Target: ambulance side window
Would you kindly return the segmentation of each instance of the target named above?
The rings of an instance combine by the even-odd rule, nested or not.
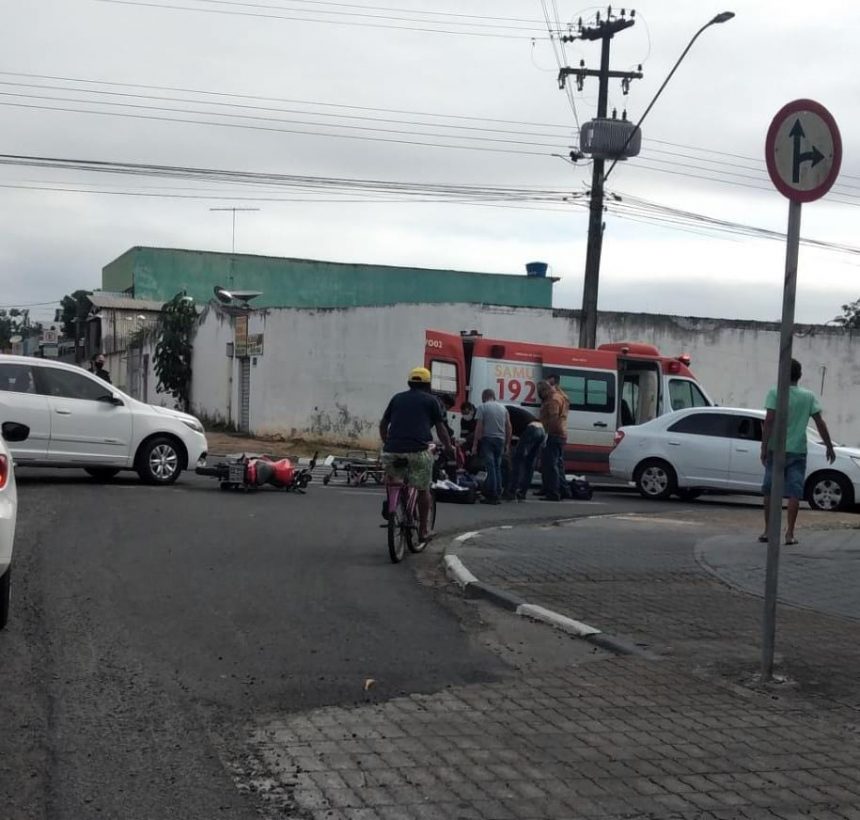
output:
[[[710,403],[695,383],[685,379],[670,379],[669,386],[669,391],[671,407],[670,409],[674,411],[691,407],[703,407],[710,406]]]
[[[560,386],[569,398],[571,411],[579,411],[603,413],[610,413],[615,411],[615,393],[614,374],[588,371],[580,371],[575,373],[568,372],[560,374]]]
[[[457,367],[454,363],[437,360],[431,361],[431,390],[435,393],[447,393],[456,396],[458,392],[457,387]]]

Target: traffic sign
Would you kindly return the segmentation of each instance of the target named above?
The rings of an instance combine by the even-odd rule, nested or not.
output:
[[[776,408],[771,438],[772,478],[771,489],[766,501],[768,508],[768,541],[766,561],[761,676],[765,682],[773,677],[780,541],[788,417],[799,243],[802,203],[818,199],[831,188],[840,171],[842,146],[838,128],[831,114],[820,103],[801,98],[785,105],[773,119],[766,136],[766,157],[768,172],[776,188],[790,200],[786,248],[786,257],[780,342]]]
[[[839,130],[834,119],[827,109],[817,102],[806,99],[799,99],[785,105],[774,118],[768,130],[765,149],[768,172],[775,187],[786,197],[795,202],[809,202],[820,198],[830,189],[838,175],[841,163],[842,147]]]

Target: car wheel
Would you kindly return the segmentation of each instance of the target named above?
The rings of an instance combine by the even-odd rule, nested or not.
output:
[[[91,467],[84,470],[93,478],[98,481],[108,481],[115,477],[120,471],[118,468],[98,467]]]
[[[677,489],[677,479],[674,469],[666,462],[655,458],[644,462],[637,467],[634,479],[638,491],[644,498],[657,500],[669,498]]]
[[[6,571],[0,578],[0,631],[4,628],[8,621],[11,596],[11,566]]]
[[[832,511],[843,510],[851,506],[854,502],[853,487],[846,477],[840,473],[831,471],[814,474],[807,482],[806,491],[806,498],[811,508],[824,511]]]
[[[142,480],[150,484],[167,485],[174,483],[183,469],[182,456],[178,445],[174,439],[166,436],[158,436],[145,443],[139,452],[136,462],[136,469]]]
[[[686,502],[695,500],[702,495],[702,490],[691,488],[679,488],[676,493],[679,499]]]

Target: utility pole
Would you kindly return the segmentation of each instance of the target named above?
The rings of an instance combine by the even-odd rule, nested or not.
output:
[[[575,75],[580,92],[586,77],[597,77],[599,81],[597,119],[606,119],[607,113],[609,79],[621,79],[625,95],[631,79],[642,79],[641,70],[634,72],[610,71],[610,42],[615,35],[635,24],[635,11],[631,10],[629,18],[622,9],[621,17],[614,16],[610,6],[604,20],[598,12],[594,26],[583,27],[580,19],[577,33],[562,36],[562,42],[570,42],[578,39],[601,42],[601,61],[599,70],[586,69],[583,62],[579,68],[563,67],[559,73],[559,85],[563,90],[567,76]],[[605,158],[594,156],[590,202],[588,239],[580,325],[579,346],[583,348],[596,348],[597,310],[600,266],[603,234],[604,184]]]

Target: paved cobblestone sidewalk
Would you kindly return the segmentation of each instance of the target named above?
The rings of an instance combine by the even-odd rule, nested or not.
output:
[[[625,516],[558,526],[505,528],[482,534],[457,550],[480,579],[507,587],[540,604],[648,644],[663,656],[659,661],[624,656],[575,666],[560,663],[492,684],[452,688],[436,694],[398,698],[383,704],[323,709],[296,716],[271,715],[252,724],[249,756],[238,765],[272,817],[359,820],[424,818],[502,820],[506,818],[648,818],[658,820],[753,818],[860,818],[860,654],[856,622],[808,611],[779,609],[780,668],[795,681],[767,689],[749,685],[757,664],[761,601],[731,589],[703,571],[693,556],[696,543],[717,533],[708,524]]]

